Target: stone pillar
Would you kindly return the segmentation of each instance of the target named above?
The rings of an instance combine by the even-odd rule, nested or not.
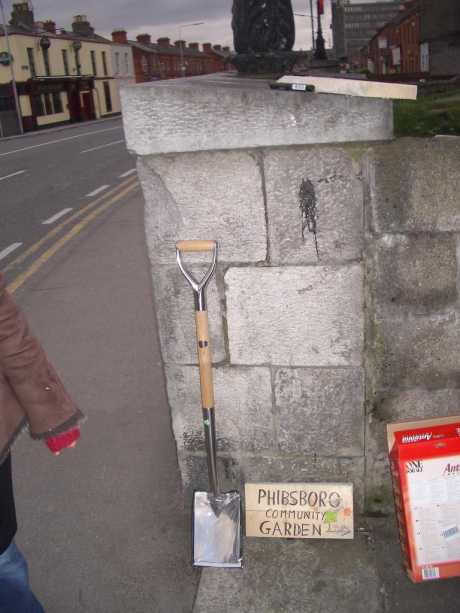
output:
[[[389,101],[328,95],[311,95],[271,91],[267,82],[213,77],[151,84],[123,90],[124,121],[128,147],[138,155],[138,168],[146,203],[145,222],[170,407],[185,488],[207,488],[191,291],[175,265],[175,242],[179,239],[214,238],[220,243],[217,277],[208,290],[212,346],[215,366],[216,412],[220,469],[227,485],[239,486],[246,481],[352,480],[356,485],[358,509],[361,504],[364,460],[363,317],[363,189],[359,161],[364,142],[392,138],[392,109]]]
[[[145,223],[168,394],[185,495],[208,486],[195,344],[193,297],[175,262],[175,242],[179,239],[216,239],[219,243],[219,262],[215,281],[209,286],[209,309],[215,380],[219,469],[224,488],[241,488],[248,481],[352,481],[355,487],[355,512],[363,510],[365,454],[364,293],[364,194],[362,164],[370,142],[392,139],[392,102],[384,100],[272,91],[264,80],[243,79],[226,75],[155,83],[125,88],[122,93],[125,130],[128,146],[138,157],[138,169],[146,204]],[[380,595],[373,555],[363,540],[359,539],[342,547],[338,557],[337,543],[286,543],[246,541],[246,569],[241,575],[207,568],[203,573],[194,613],[215,611],[247,613],[281,610],[281,603],[292,602],[289,612],[319,609],[327,596],[330,609],[362,613],[377,613]],[[326,582],[303,570],[321,565]],[[197,272],[203,269],[202,258],[191,258]],[[272,555],[278,559],[283,579],[278,578]],[[339,591],[334,586],[338,574],[343,574]]]

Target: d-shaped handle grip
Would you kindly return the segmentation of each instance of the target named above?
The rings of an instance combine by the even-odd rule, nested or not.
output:
[[[179,267],[182,273],[194,291],[195,299],[195,307],[197,311],[206,311],[205,289],[215,270],[217,258],[217,242],[212,240],[208,241],[192,240],[190,241],[179,241],[176,245],[176,259]],[[208,252],[212,251],[212,260],[208,269],[201,279],[197,280],[186,268],[182,257],[182,253],[193,252]]]
[[[212,240],[181,240],[176,243],[176,247],[178,251],[185,252],[205,252],[212,251],[216,246],[216,241]]]

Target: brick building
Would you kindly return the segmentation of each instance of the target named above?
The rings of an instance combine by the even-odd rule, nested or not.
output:
[[[367,61],[367,67],[371,73],[378,75],[403,74],[415,75],[421,72],[420,51],[420,38],[421,18],[419,2],[415,1],[407,4],[407,8],[379,30],[369,43],[366,49]]]
[[[120,112],[119,101],[112,63],[112,44],[96,33],[84,14],[75,16],[70,30],[56,27],[55,21],[36,22],[31,2],[21,2],[13,4],[10,23],[6,30],[0,26],[0,135],[6,136],[17,133],[19,120],[25,132],[66,123],[86,121],[109,116]],[[19,119],[15,111],[12,71],[15,79],[20,111]],[[10,54],[7,50],[6,33],[9,39]]]
[[[230,48],[217,45],[212,46],[211,43],[205,43],[201,51],[199,43],[187,43],[182,40],[177,40],[172,45],[169,38],[165,37],[159,38],[156,43],[153,43],[149,34],[141,34],[137,36],[135,41],[129,41],[125,30],[117,30],[112,33],[112,40],[119,44],[130,44],[133,51],[133,56],[135,79],[137,83],[147,82],[156,80],[178,78],[182,76],[195,76],[225,71],[229,69]]]
[[[451,0],[410,0],[405,2],[405,10],[380,29],[363,51],[363,57],[370,72],[379,75],[399,74],[413,77],[420,76],[445,77],[460,74],[460,2],[451,2]]]

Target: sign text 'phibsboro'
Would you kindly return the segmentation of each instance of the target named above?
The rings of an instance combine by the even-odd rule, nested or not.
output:
[[[246,502],[246,536],[293,538],[353,538],[353,497],[351,484],[336,484],[318,483],[316,484],[246,484],[245,492]]]

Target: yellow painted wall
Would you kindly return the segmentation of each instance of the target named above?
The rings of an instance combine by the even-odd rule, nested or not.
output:
[[[58,114],[48,115],[37,117],[37,125],[39,126],[50,125],[55,123],[68,121],[69,117],[68,113],[63,112]]]
[[[32,111],[31,107],[30,98],[29,96],[21,96],[19,97],[20,103],[21,114],[23,117],[27,117],[32,115]]]
[[[82,46],[79,52],[79,56],[81,68],[80,72],[82,76],[94,76],[91,58],[91,51],[94,51],[96,63],[96,73],[94,97],[97,117],[107,114],[103,86],[104,74],[102,54],[105,53],[107,72],[107,80],[110,84],[112,103],[112,113],[120,112],[119,98],[115,79],[111,79],[113,72],[111,45],[89,41],[81,40]],[[38,77],[46,76],[44,57],[40,44],[40,36],[21,35],[13,34],[10,38],[10,45],[13,58],[13,66],[15,78],[19,83],[24,82],[31,78],[27,48],[33,49],[33,53],[36,73]],[[72,45],[73,40],[47,35],[51,42],[49,52],[50,76],[65,76],[62,51],[66,49],[70,76],[77,76],[77,69],[75,52]],[[61,94],[64,112],[59,114],[47,115],[37,118],[38,125],[45,125],[65,121],[69,119],[66,93]],[[12,80],[10,67],[0,66],[0,83],[8,83]],[[27,96],[21,96],[21,107],[23,116],[27,117],[32,114],[30,102]],[[0,51],[6,51],[5,37],[0,37]]]
[[[106,107],[106,103],[104,91],[104,84],[103,86],[104,79],[97,79],[95,82],[95,89],[94,94],[95,102],[95,106],[98,117],[103,116],[107,114],[118,113],[121,111],[120,100],[117,83],[115,79],[108,79],[107,81],[110,87],[111,100],[112,104],[112,110],[108,111]]]
[[[18,82],[25,81],[31,77],[27,52],[27,48],[33,49],[36,71],[37,76],[46,76],[44,59],[42,50],[40,46],[40,36],[18,35],[13,33],[10,37],[11,51],[14,59],[13,64],[15,77]],[[91,57],[91,51],[95,51],[97,77],[104,77],[102,53],[105,53],[108,77],[113,77],[111,45],[82,40],[82,46],[79,52],[82,75],[93,76]],[[49,36],[51,43],[49,50],[49,59],[51,76],[61,76],[65,75],[62,51],[67,50],[69,69],[70,75],[77,76],[75,52],[72,46],[73,40]],[[11,80],[10,68],[0,66],[0,83],[5,83]],[[6,44],[5,37],[0,37],[0,51],[6,51]]]

